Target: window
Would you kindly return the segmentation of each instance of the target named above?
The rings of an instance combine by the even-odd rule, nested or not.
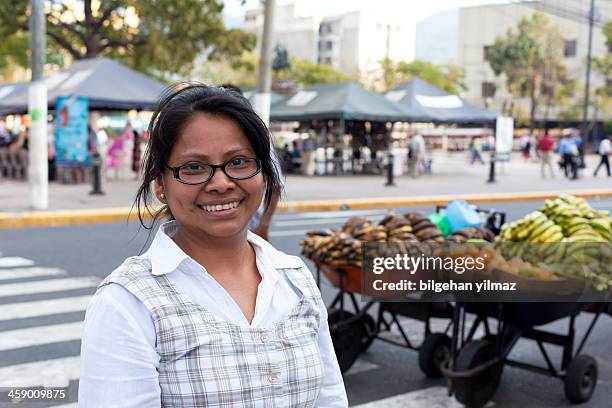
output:
[[[495,92],[495,84],[492,82],[482,82],[482,98],[491,98],[494,96]]]
[[[331,65],[331,61],[332,62],[330,57],[325,57],[323,60],[323,64],[330,65]]]
[[[564,50],[564,56],[567,57],[572,57],[576,56],[576,51],[577,41],[575,40],[567,40],[565,41]]]
[[[485,59],[486,61],[487,55],[489,52],[491,48],[491,46],[489,45],[483,47],[483,59]]]
[[[608,45],[608,53],[611,53],[612,55],[612,43],[611,41]]]
[[[333,46],[333,42],[331,41],[326,41],[325,44],[325,50],[332,50]]]

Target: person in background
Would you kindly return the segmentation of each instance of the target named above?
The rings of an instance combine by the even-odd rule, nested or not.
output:
[[[301,173],[310,176],[314,175],[315,165],[314,167],[315,159],[314,161],[315,147],[315,139],[312,134],[309,134],[307,138],[303,140],[302,145],[302,160]]]
[[[409,144],[409,161],[408,159],[409,167],[409,174],[413,177],[417,177],[421,174],[422,168],[422,164],[425,154],[425,142],[423,136],[419,134],[416,134],[411,137]]]
[[[531,152],[531,143],[530,136],[528,135],[523,135],[520,140],[520,147],[522,155],[525,161],[527,161],[530,159],[531,155],[530,150]]]
[[[582,169],[587,167],[584,158],[584,140],[579,131],[577,129],[573,131],[573,136],[572,140],[576,147],[578,151],[575,158],[578,167]]]
[[[469,149],[468,149],[470,153],[470,164],[472,165],[478,160],[481,164],[485,164],[484,160],[482,159],[481,150],[481,146],[480,142],[478,138],[474,138],[470,140]]]
[[[554,179],[554,173],[552,163],[552,156],[554,149],[554,140],[547,131],[538,141],[538,149],[541,162],[541,174],[542,178],[546,178],[545,171],[546,167],[548,167],[550,173],[550,177]]]
[[[571,135],[567,134],[563,136],[563,137],[558,147],[558,152],[561,157],[561,165],[563,169],[565,176],[573,180],[578,179],[577,161],[578,149],[575,143],[572,139]]]
[[[302,155],[299,147],[298,140],[293,140],[292,142],[291,161],[291,172],[298,172],[301,166],[302,162]]]
[[[133,129],[132,134],[133,132],[133,138],[132,161],[132,170],[136,175],[136,180],[140,172],[141,152],[141,135],[137,130]]]
[[[600,161],[597,167],[594,172],[593,176],[596,177],[599,170],[602,165],[604,165],[606,169],[608,177],[612,176],[611,175],[609,160],[609,155],[612,150],[612,144],[610,140],[610,136],[606,136],[600,141],[598,149],[598,153],[600,156]]]

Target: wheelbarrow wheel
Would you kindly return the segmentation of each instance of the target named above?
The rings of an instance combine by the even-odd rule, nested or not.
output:
[[[420,347],[419,346],[418,357],[419,365],[422,372],[429,378],[439,378],[443,375],[439,368],[443,366],[449,361],[450,357],[451,340],[450,337],[442,333],[430,333],[425,339]]]
[[[598,373],[598,368],[596,360],[592,357],[588,355],[577,355],[570,363],[565,376],[564,385],[565,395],[570,402],[578,404],[589,401],[593,393],[597,383]]]
[[[369,348],[376,336],[377,325],[373,317],[367,313],[363,315],[362,321],[364,325],[366,336],[362,338],[362,346],[361,351],[365,351]]]
[[[454,389],[457,400],[466,406],[472,408],[479,408],[485,405],[494,394],[499,384],[503,368],[502,362],[493,365],[478,373],[470,377],[458,378],[454,379]],[[485,340],[475,340],[466,344],[457,357],[456,366],[456,370],[460,372],[472,369],[487,363],[493,360],[497,357],[495,344]]]
[[[362,349],[362,341],[367,335],[362,319],[357,319],[353,313],[337,309],[329,310],[328,317],[328,322],[333,345],[340,369],[342,373],[347,372],[357,359]]]

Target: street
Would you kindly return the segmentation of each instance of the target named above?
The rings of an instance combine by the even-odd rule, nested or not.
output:
[[[55,406],[76,407],[80,342],[80,335],[86,306],[98,283],[127,257],[144,252],[154,233],[140,228],[134,222],[67,227],[2,230],[0,234],[0,383],[8,381],[21,386],[41,385],[49,375],[70,381],[69,404]],[[415,352],[375,340],[370,348],[345,375],[345,383],[351,406],[376,407],[449,407],[461,406],[452,398],[448,398],[445,381],[427,379],[419,369]],[[489,406],[504,407],[551,407],[570,406],[563,394],[563,384],[559,380],[506,366],[499,389]],[[314,229],[339,227],[349,218],[356,215],[365,215],[377,221],[387,212],[386,208],[337,212],[299,213],[282,213],[274,218],[270,237],[273,245],[289,254],[300,254],[299,243],[305,232]],[[612,348],[609,338],[612,333],[612,322],[609,316],[602,316],[583,352],[595,356],[599,365],[599,383],[588,407],[608,407],[612,396],[612,363],[609,358]],[[541,206],[541,202],[514,202],[509,203],[486,204],[481,207],[506,211],[509,222]],[[541,358],[534,343],[521,340],[510,356],[530,362],[540,362]],[[411,340],[420,341],[422,330],[421,323],[402,321]],[[612,199],[590,201],[594,208],[612,210]],[[325,300],[329,303],[336,290],[324,281],[321,289]],[[580,339],[588,319],[580,317],[577,329]],[[567,324],[564,320],[550,325],[551,330],[564,330]],[[551,348],[550,353],[554,363],[558,365],[559,353]],[[445,327],[445,321],[434,322],[434,328]],[[405,208],[394,211],[401,214],[409,210]],[[415,210],[432,211],[432,207]]]

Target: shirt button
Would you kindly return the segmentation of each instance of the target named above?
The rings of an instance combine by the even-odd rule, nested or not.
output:
[[[264,334],[262,334],[261,337],[261,341],[264,343],[268,341],[269,339],[268,335]]]
[[[278,378],[278,376],[274,374],[273,374],[269,376],[269,380],[272,384],[273,383],[277,382]]]

